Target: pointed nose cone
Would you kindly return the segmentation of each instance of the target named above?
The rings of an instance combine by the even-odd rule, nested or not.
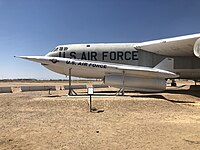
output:
[[[58,57],[59,56],[59,52],[50,52],[45,55],[47,57]]]
[[[51,52],[49,52],[44,56],[49,57]]]

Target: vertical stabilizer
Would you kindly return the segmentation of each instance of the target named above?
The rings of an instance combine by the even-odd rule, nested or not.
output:
[[[166,58],[163,60],[158,64],[153,68],[155,68],[165,70],[172,72],[173,72],[174,68],[174,59],[172,58]]]

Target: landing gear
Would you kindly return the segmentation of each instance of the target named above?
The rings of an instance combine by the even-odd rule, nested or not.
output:
[[[171,85],[172,87],[176,87],[177,85],[175,79],[172,79]]]
[[[125,89],[124,91],[125,87],[125,71],[121,72],[123,73],[122,85],[122,89],[121,87],[120,90],[116,92],[115,96],[116,95],[120,95],[120,93],[122,97],[123,96],[125,95]]]
[[[125,93],[123,88],[120,88],[116,93],[115,95],[122,96],[124,96]]]

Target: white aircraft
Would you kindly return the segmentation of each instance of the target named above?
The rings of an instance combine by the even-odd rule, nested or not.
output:
[[[166,80],[171,79],[180,78],[197,80],[200,79],[200,34],[192,34],[194,35],[189,35],[177,37],[138,43],[123,43],[101,44],[78,44],[58,45],[55,49],[44,56],[20,56],[20,58],[27,59],[41,64],[45,67],[55,72],[65,75],[69,75],[69,70],[71,70],[72,75],[76,77],[89,78],[96,78],[103,79],[105,84],[114,87],[149,92],[154,92],[166,90]]]

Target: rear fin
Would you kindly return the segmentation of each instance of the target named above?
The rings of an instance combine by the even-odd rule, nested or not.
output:
[[[174,59],[172,58],[166,58],[163,60],[153,68],[160,69],[172,72],[174,71]]]

